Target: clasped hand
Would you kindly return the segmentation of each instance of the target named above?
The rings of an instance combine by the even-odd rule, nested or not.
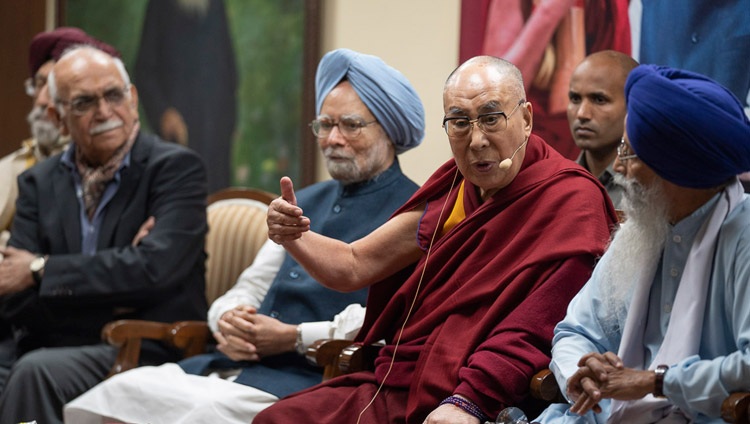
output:
[[[598,402],[602,399],[607,398],[621,400],[634,400],[642,398],[653,391],[654,381],[654,373],[650,371],[638,370],[624,367],[622,360],[612,352],[602,354],[594,352],[584,355],[578,362],[579,369],[567,380],[567,396],[575,403],[570,407],[571,412],[582,415],[591,410],[597,413],[602,412]]]
[[[0,262],[0,295],[10,294],[19,292],[29,287],[33,286],[34,282],[30,269],[30,264],[37,257],[29,251],[12,247],[0,248],[0,254],[3,258]]]
[[[224,313],[218,323],[219,331],[213,334],[217,341],[217,349],[235,361],[257,361],[261,358],[295,350],[294,346],[296,339],[296,326],[283,323],[266,315],[258,314],[256,308],[249,306],[238,306],[233,309]]]
[[[309,218],[303,216],[303,210],[297,206],[296,198],[291,179],[287,177],[283,177],[280,182],[282,196],[272,201],[269,206],[267,215],[268,237],[276,243],[282,245],[286,243],[300,238],[303,233],[310,230],[310,222]]]

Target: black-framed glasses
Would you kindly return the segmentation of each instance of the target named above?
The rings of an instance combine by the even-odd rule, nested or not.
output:
[[[492,133],[503,131],[507,128],[507,121],[521,105],[525,103],[526,99],[521,99],[509,114],[499,111],[480,114],[474,119],[465,116],[453,117],[444,117],[442,125],[449,137],[456,138],[462,138],[470,136],[475,123],[483,133],[488,135]]]
[[[623,161],[623,162],[629,160],[639,157],[635,154],[630,152],[629,148],[625,142],[624,138],[623,136],[620,143],[617,148],[617,156],[618,160]]]
[[[348,139],[354,139],[360,135],[362,128],[377,122],[377,120],[367,121],[357,118],[342,118],[340,121],[336,122],[329,119],[314,119],[309,125],[314,135],[321,140],[329,137],[334,127],[338,127],[341,134]]]
[[[85,115],[91,111],[99,105],[100,99],[104,99],[110,106],[118,106],[122,104],[129,95],[129,86],[122,87],[118,87],[110,88],[100,95],[84,95],[76,97],[69,101],[57,99],[56,102],[70,107],[72,113],[79,116]]]

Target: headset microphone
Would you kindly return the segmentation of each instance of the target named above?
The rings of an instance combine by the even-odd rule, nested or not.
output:
[[[499,169],[503,170],[507,170],[511,167],[513,163],[512,161],[518,151],[528,142],[528,138],[526,138],[526,139],[514,152],[510,158],[507,158],[501,161],[498,165]]]
[[[508,158],[506,158],[499,163],[498,166],[501,170],[505,170],[509,169],[512,165],[512,159]]]

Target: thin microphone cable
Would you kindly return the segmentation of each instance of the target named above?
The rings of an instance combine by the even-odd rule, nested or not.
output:
[[[446,206],[451,193],[455,185],[459,171],[457,168],[447,196],[441,208],[436,227],[431,238],[427,251],[424,265],[418,282],[416,291],[398,335],[393,351],[390,363],[387,371],[371,400],[368,403],[361,411],[358,416],[356,423],[359,424],[362,416],[367,409],[372,405],[382,389],[391,371],[395,361],[395,358],[405,326],[411,315],[418,296],[420,291],[422,282],[426,271],[426,267],[429,260],[432,247],[438,231],[440,227],[440,223]],[[458,202],[464,199],[457,199]]]

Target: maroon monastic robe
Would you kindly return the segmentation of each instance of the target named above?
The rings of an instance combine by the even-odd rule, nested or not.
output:
[[[466,218],[435,242],[428,253],[415,265],[371,287],[365,323],[357,339],[369,344],[383,339],[387,342],[376,362],[376,370],[336,378],[281,401],[254,419],[254,423],[289,423],[304,419],[317,423],[353,423],[387,373],[394,350],[394,344],[421,279],[421,285],[411,317],[407,320],[396,354],[395,363],[373,405],[363,417],[361,423],[390,422],[420,423],[443,399],[453,394],[465,395],[493,418],[504,406],[521,404],[528,396],[528,385],[533,374],[548,365],[554,325],[563,318],[567,304],[588,279],[596,258],[602,254],[617,217],[604,189],[589,173],[548,147],[539,137],[531,136],[522,168],[512,183],[481,204],[477,188],[467,181],[464,202]],[[427,204],[416,238],[425,251],[436,228],[441,228],[455,201],[459,181],[448,193],[457,169],[452,159],[435,172],[425,184],[396,214]],[[439,212],[447,200],[446,210],[438,223]]]

